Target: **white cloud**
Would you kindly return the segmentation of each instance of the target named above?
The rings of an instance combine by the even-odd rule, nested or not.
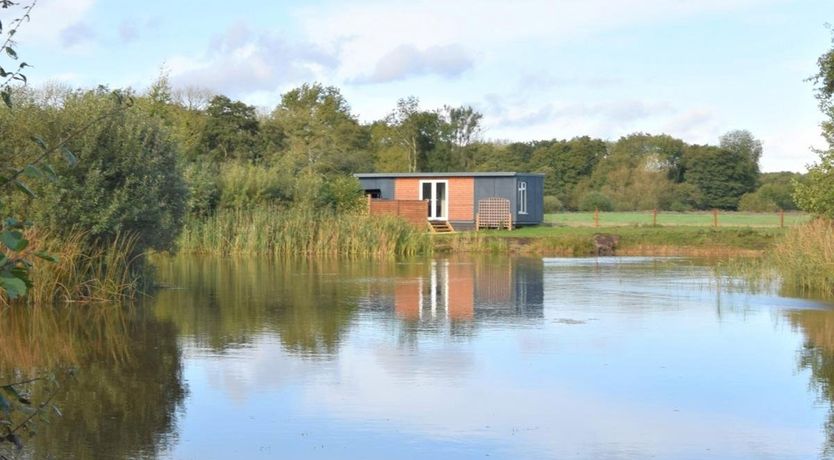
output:
[[[421,50],[411,45],[400,45],[388,52],[376,64],[372,74],[355,79],[356,83],[382,83],[405,79],[409,77],[433,74],[445,77],[457,77],[473,66],[473,60],[465,50],[459,45],[432,46]]]
[[[95,4],[95,0],[44,0],[37,3],[31,14],[31,21],[23,24],[17,37],[20,42],[29,45],[44,45],[57,46],[65,43],[68,35],[72,38],[79,38],[78,34],[84,35],[82,24],[87,15]]]
[[[61,41],[63,48],[70,48],[88,43],[94,40],[96,36],[94,31],[86,22],[78,22],[63,29],[60,34]]]
[[[172,82],[176,86],[198,86],[236,96],[262,91],[273,91],[290,82],[316,80],[339,62],[333,53],[306,42],[290,40],[272,33],[255,33],[244,23],[237,23],[227,29],[225,33],[212,38],[208,51],[203,56],[175,56],[167,61],[166,65],[170,69]]]
[[[575,1],[525,0],[510,2],[502,0],[460,0],[453,2],[438,0],[417,0],[409,3],[374,0],[347,5],[328,3],[305,8],[297,14],[308,38],[326,47],[339,43],[342,50],[341,76],[346,80],[360,79],[379,62],[390,49],[403,45],[422,49],[454,43],[483,50],[488,59],[494,48],[516,47],[519,52],[526,52],[525,46],[556,47],[570,40],[603,32],[617,27],[632,26],[659,21],[669,21],[676,18],[761,4],[764,0],[702,0],[695,2],[684,2],[673,0],[645,0],[617,1],[595,0]]]

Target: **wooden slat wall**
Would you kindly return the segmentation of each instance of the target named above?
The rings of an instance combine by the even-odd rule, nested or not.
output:
[[[369,211],[370,215],[388,215],[399,216],[420,229],[424,229],[427,225],[428,201],[424,200],[393,200],[371,199],[369,202]]]

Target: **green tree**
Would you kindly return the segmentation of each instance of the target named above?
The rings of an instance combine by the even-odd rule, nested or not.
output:
[[[452,162],[459,169],[466,171],[470,171],[474,169],[474,158],[467,154],[472,151],[466,148],[474,142],[477,141],[481,131],[480,124],[483,115],[469,106],[452,107],[448,106],[444,106],[440,113],[441,119],[448,131],[448,139],[451,145]]]
[[[449,128],[437,112],[424,111],[419,108],[419,100],[414,96],[398,100],[396,108],[387,116],[383,124],[376,124],[375,137],[377,141],[378,163],[389,165],[398,157],[405,159],[405,164],[400,166],[400,172],[404,167],[408,172],[427,171],[441,171],[448,170],[452,164],[450,148],[448,141]],[[388,158],[379,158],[380,153]]]
[[[216,96],[211,99],[206,110],[207,119],[200,138],[201,154],[209,155],[210,159],[223,161],[230,160],[258,161],[262,155],[259,134],[259,122],[256,115],[255,108],[239,101],[233,101],[225,96]]]
[[[563,202],[570,202],[569,198],[580,180],[591,175],[595,166],[605,155],[607,151],[606,143],[599,139],[593,139],[587,136],[583,136],[566,141],[553,141],[538,143],[531,155],[529,163],[529,169],[545,173],[544,194],[558,197]]]
[[[758,167],[749,155],[737,150],[732,151],[713,146],[692,145],[686,148],[684,159],[686,172],[685,179],[688,183],[697,186],[702,197],[701,208],[736,209],[741,196],[755,189],[758,173]]]
[[[820,108],[826,118],[821,124],[822,134],[829,144],[828,150],[818,150],[819,161],[810,167],[804,181],[795,181],[795,190],[794,199],[800,208],[816,215],[834,219],[834,46],[818,59],[818,73],[811,78],[815,85],[816,97]]]
[[[748,156],[752,162],[758,166],[763,150],[761,141],[755,138],[750,131],[744,130],[733,130],[721,135],[719,139],[719,146],[723,149],[731,151]]]
[[[369,135],[367,130],[363,128],[351,113],[349,105],[337,88],[323,86],[319,84],[305,84],[284,94],[279,105],[273,112],[270,119],[265,123],[273,133],[272,137],[280,146],[284,164],[294,172],[327,173],[335,172],[348,173],[371,169],[372,159],[369,150]]]

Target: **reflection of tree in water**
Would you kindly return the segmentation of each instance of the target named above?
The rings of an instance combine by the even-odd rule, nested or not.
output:
[[[824,310],[806,310],[802,311],[792,311],[787,314],[792,325],[802,331],[806,339],[802,349],[799,354],[799,367],[811,371],[811,385],[817,392],[821,400],[826,402],[830,406],[828,419],[825,428],[827,438],[822,452],[826,458],[834,457],[834,311]]]
[[[37,356],[28,357],[27,368],[12,368],[6,351],[1,355],[5,373],[36,373],[39,369],[62,365],[72,365],[78,368],[77,376],[66,383],[56,400],[63,413],[63,417],[52,417],[49,424],[39,424],[39,434],[28,443],[27,450],[34,458],[65,458],[69,459],[154,457],[168,444],[165,439],[173,436],[176,410],[181,406],[186,392],[182,378],[181,357],[174,324],[159,322],[142,313],[141,309],[124,309],[120,307],[75,306],[61,309],[39,308],[5,312],[2,345],[13,345],[17,342],[35,344]]]
[[[277,332],[284,347],[293,352],[312,355],[331,354],[335,352],[343,334],[355,315],[357,299],[363,291],[363,284],[350,281],[365,276],[370,268],[367,264],[332,261],[306,261],[284,262],[265,259],[194,258],[183,257],[159,261],[158,278],[179,288],[161,291],[156,298],[154,309],[158,317],[169,319],[177,325],[183,335],[191,337],[198,345],[220,350],[243,343],[247,343],[265,332]]]

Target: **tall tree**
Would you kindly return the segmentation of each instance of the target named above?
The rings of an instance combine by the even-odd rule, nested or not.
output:
[[[214,96],[207,106],[207,119],[201,135],[201,146],[212,159],[219,160],[245,160],[254,161],[260,159],[261,155],[259,143],[259,122],[256,115],[255,108],[240,101],[233,101],[225,96]]]
[[[483,115],[469,106],[462,106],[458,107],[444,106],[440,112],[441,119],[448,131],[448,140],[451,145],[451,152],[455,162],[462,170],[472,170],[475,166],[471,155],[466,155],[469,151],[467,148],[472,142],[477,141],[481,131],[480,124]]]
[[[820,216],[824,216],[830,219],[834,219],[834,46],[818,59],[818,73],[811,78],[816,87],[816,95],[820,109],[826,118],[821,124],[822,134],[829,144],[828,149],[817,151],[820,161],[809,168],[808,173],[804,181],[797,181],[794,197],[797,204],[800,208]]]
[[[755,190],[758,174],[758,167],[750,156],[740,151],[732,151],[713,146],[692,145],[687,147],[684,156],[686,181],[698,187],[702,197],[701,207],[708,208],[736,209],[741,195]]]
[[[749,130],[732,130],[719,137],[719,146],[723,149],[735,152],[747,156],[755,163],[757,168],[763,151],[762,142],[755,138]]]
[[[386,123],[390,129],[389,133],[393,143],[405,150],[408,172],[414,172],[418,171],[418,164],[420,152],[420,143],[421,131],[418,117],[419,111],[419,99],[411,95],[410,97],[399,99],[395,108],[386,118]]]
[[[398,100],[396,108],[386,117],[383,124],[377,124],[374,137],[377,142],[377,152],[387,157],[378,158],[378,163],[385,164],[387,170],[393,159],[399,157],[407,164],[399,166],[399,170],[405,169],[409,172],[426,171],[447,171],[452,164],[449,147],[448,136],[449,128],[437,111],[424,111],[419,108],[419,100],[414,96]]]
[[[271,130],[278,130],[281,134],[281,144],[284,164],[288,164],[293,172],[320,173],[338,172],[346,173],[369,169],[372,165],[368,149],[369,135],[366,129],[362,127],[351,113],[349,105],[338,89],[332,86],[326,87],[316,83],[303,85],[284,94],[281,101],[265,124]]]

